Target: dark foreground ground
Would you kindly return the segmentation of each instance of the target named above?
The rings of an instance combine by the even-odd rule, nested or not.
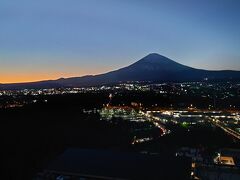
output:
[[[129,131],[129,127],[118,124],[114,124],[99,120],[100,118],[98,113],[83,113],[83,110],[97,108],[101,108],[103,104],[108,102],[108,94],[86,94],[84,95],[66,95],[43,97],[38,97],[38,102],[33,104],[26,105],[20,108],[1,109],[0,112],[1,123],[0,121],[1,153],[1,179],[12,180],[22,180],[32,179],[36,173],[40,171],[53,159],[63,153],[66,149],[71,148],[104,149],[123,152],[140,151],[144,151],[173,154],[178,147],[191,145],[207,147],[211,150],[220,147],[237,147],[232,138],[226,135],[219,129],[212,131],[212,127],[200,127],[190,132],[184,130],[179,127],[171,127],[174,132],[170,136],[147,143],[135,146],[132,146],[131,143],[133,138]],[[48,99],[47,103],[43,102],[44,99]],[[123,99],[118,102],[125,102]]]

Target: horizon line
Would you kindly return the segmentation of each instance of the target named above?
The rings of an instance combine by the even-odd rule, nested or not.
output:
[[[123,67],[119,67],[115,69],[107,70],[103,72],[91,73],[79,75],[75,74],[77,75],[62,76],[60,75],[56,77],[53,77],[49,76],[49,78],[37,78],[30,80],[24,80],[8,81],[0,82],[0,84],[20,84],[31,83],[35,83],[49,81],[55,81],[61,79],[67,79],[81,77],[90,76],[94,76],[108,73],[113,71],[117,71],[118,70],[129,66],[137,62],[150,55],[158,55],[162,57],[166,58],[177,63],[178,63],[177,61],[173,60],[167,56],[159,54],[160,53],[153,52],[151,52],[139,60],[136,61],[131,63],[128,65]],[[211,71],[240,71],[240,70],[232,69],[207,69],[191,67],[191,66],[180,63],[179,64],[190,67],[191,68],[202,70]]]

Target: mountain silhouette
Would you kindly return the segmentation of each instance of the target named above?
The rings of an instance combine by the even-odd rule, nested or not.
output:
[[[234,80],[240,80],[240,71],[232,71],[228,70],[218,71],[211,71],[207,70],[197,69],[180,64],[164,56],[155,53],[151,53],[138,61],[134,63],[129,66],[117,70],[102,74],[89,76],[78,77],[68,78],[63,78],[56,80],[27,83],[4,84],[0,84],[0,89],[11,89],[34,88],[46,88],[69,87],[73,87],[94,86],[114,83],[132,81],[140,81],[163,82],[173,82],[196,81],[202,81],[206,78],[211,81],[217,81],[221,80],[225,81]]]

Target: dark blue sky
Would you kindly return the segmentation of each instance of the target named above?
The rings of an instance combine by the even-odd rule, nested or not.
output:
[[[231,69],[240,70],[240,0],[234,0],[41,0],[37,1],[31,0],[0,0],[0,82],[11,82],[28,81],[44,79],[54,79],[59,77],[78,76],[86,74],[96,74],[125,66],[130,64],[151,52],[155,52],[166,56],[181,63],[198,68],[213,69]]]

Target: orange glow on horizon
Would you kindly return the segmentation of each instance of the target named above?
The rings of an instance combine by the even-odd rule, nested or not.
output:
[[[64,76],[59,74],[50,74],[52,75],[46,74],[30,74],[21,75],[17,74],[15,75],[10,75],[0,76],[0,83],[17,83],[32,82],[48,80],[55,80],[64,77],[64,78],[78,76],[83,76],[80,74],[81,75],[68,74],[64,74]]]
[[[113,69],[115,68],[107,67],[109,68],[103,67],[105,68],[99,68],[88,70],[86,69],[82,70],[78,70],[74,69],[71,73],[63,72],[60,70],[54,72],[52,71],[51,73],[47,72],[23,72],[17,72],[13,73],[9,72],[0,72],[0,83],[4,84],[15,83],[19,83],[32,82],[48,80],[55,80],[61,78],[79,77],[87,75],[95,75],[108,72],[112,70],[109,69]]]

